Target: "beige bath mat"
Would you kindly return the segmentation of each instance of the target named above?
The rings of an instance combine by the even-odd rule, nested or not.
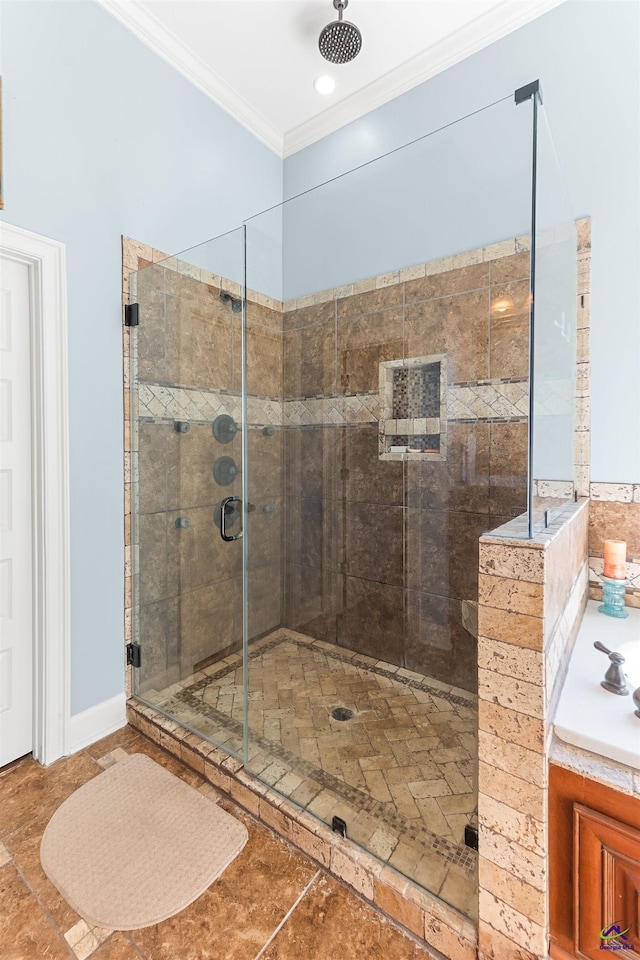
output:
[[[143,754],[135,754],[119,762],[78,789],[56,810],[43,835],[40,854],[45,873],[80,916],[93,925],[114,930],[132,930],[148,926],[174,915],[194,901],[216,879],[244,847],[248,837],[246,827],[207,798]]]

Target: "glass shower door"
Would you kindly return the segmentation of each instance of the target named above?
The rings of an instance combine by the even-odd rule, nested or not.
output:
[[[132,671],[135,696],[234,753],[241,753],[243,739],[242,652],[243,629],[242,534],[242,475],[243,471],[242,396],[243,259],[242,230],[237,230],[171,258],[144,267],[130,276],[131,302],[138,304],[139,325],[132,330],[131,361],[133,641],[139,648],[140,666]],[[220,673],[220,683],[208,682]]]
[[[529,530],[531,536],[551,522],[574,497],[575,481],[576,430],[586,431],[589,426],[581,393],[576,401],[577,293],[577,232],[544,106],[539,103],[537,130],[535,278],[533,294],[535,327],[532,388],[531,463]],[[581,421],[576,424],[576,412],[579,408]]]
[[[281,412],[282,562],[266,572],[257,568],[261,536],[250,514],[249,616],[257,626],[248,636],[248,771],[326,824],[346,830],[347,838],[473,918],[477,912],[476,854],[465,841],[465,829],[476,823],[478,538],[486,531],[527,509],[528,330],[531,119],[509,98],[309,191],[247,221],[247,287],[269,292],[280,284],[282,361],[279,367],[258,322],[248,328],[248,391],[278,398]],[[261,451],[248,449],[249,483],[276,477]],[[281,619],[260,621],[264,599],[281,596]]]

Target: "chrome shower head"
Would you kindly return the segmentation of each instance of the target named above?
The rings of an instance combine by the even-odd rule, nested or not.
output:
[[[319,41],[319,50],[323,57],[330,62],[339,64],[348,62],[355,58],[360,51],[362,44],[362,38],[359,29],[353,24],[342,19],[344,10],[348,4],[348,0],[333,0],[333,4],[338,13],[338,20],[330,23],[324,27],[320,34]]]

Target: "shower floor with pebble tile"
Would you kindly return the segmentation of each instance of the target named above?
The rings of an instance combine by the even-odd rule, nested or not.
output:
[[[248,688],[249,755],[248,771],[303,808],[330,824],[335,815],[346,822],[347,837],[469,916],[477,915],[476,853],[464,844],[464,828],[476,820],[477,700],[475,695],[438,681],[286,629],[281,629],[250,645]],[[213,664],[167,690],[146,692],[144,700],[238,755],[242,754],[243,716],[243,672],[240,652]]]

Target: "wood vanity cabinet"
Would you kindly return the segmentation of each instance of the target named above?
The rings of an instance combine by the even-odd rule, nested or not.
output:
[[[562,768],[551,765],[549,788],[549,861],[551,957],[555,960],[574,958],[594,960],[615,952],[619,957],[640,957],[640,800]]]

